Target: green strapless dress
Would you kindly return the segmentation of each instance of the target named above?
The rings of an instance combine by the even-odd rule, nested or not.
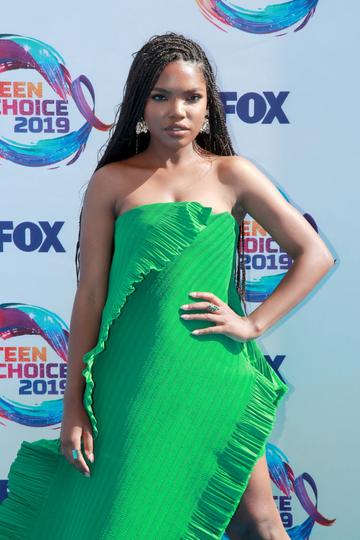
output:
[[[95,463],[89,464],[92,477],[86,478],[70,464],[60,452],[60,440],[41,439],[32,443],[24,440],[9,470],[9,494],[0,506],[0,540],[220,540],[240,501],[256,461],[264,454],[266,441],[273,427],[277,406],[288,389],[266,360],[255,340],[240,343],[222,334],[192,336],[191,330],[212,325],[207,321],[181,319],[181,304],[198,301],[188,296],[191,291],[212,291],[240,315],[244,314],[235,285],[236,244],[239,232],[238,223],[229,212],[218,213],[196,201],[145,204],[131,209],[116,219],[114,234],[115,247],[109,278],[108,296],[103,310],[97,345],[84,355],[86,385],[83,400],[93,428]]]

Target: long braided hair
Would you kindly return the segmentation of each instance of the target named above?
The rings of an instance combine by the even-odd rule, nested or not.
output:
[[[212,68],[204,51],[197,43],[181,34],[170,32],[164,34],[152,36],[138,51],[132,54],[134,58],[124,87],[123,100],[118,109],[110,131],[108,141],[100,148],[105,150],[96,167],[95,171],[106,164],[126,159],[146,149],[150,138],[149,132],[136,135],[136,124],[143,115],[147,98],[161,73],[168,63],[178,60],[188,61],[197,64],[201,70],[206,83],[208,104],[210,133],[199,132],[194,142],[194,149],[199,153],[204,150],[221,156],[236,155],[227,129],[223,107]],[[246,313],[245,287],[246,279],[244,245],[244,218],[239,225],[239,232],[235,273],[235,283]],[[79,284],[80,262],[80,237],[82,208],[79,219],[79,231],[75,259],[77,280]]]

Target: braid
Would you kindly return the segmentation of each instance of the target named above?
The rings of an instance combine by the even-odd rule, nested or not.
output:
[[[240,228],[237,247],[237,255],[238,255],[236,275],[236,287],[241,299],[243,303],[245,314],[247,317],[246,296],[245,297],[246,289],[246,277],[245,254],[245,245],[244,222],[244,218],[240,224]],[[240,267],[241,269],[241,275],[240,272]]]
[[[236,155],[227,128],[223,105],[220,96],[213,70],[205,53],[199,44],[181,34],[166,32],[165,34],[152,36],[139,50],[132,54],[134,59],[130,67],[128,77],[124,87],[123,100],[118,108],[107,140],[99,150],[98,161],[95,171],[106,164],[123,160],[143,151],[148,147],[150,136],[149,132],[136,135],[136,124],[143,115],[146,102],[150,93],[161,73],[168,63],[178,60],[188,61],[197,64],[201,70],[206,83],[208,102],[210,133],[199,132],[194,142],[194,149],[199,153],[205,151],[224,156]],[[243,301],[246,313],[245,298],[245,263],[242,255],[242,266],[243,274],[242,287],[239,286],[240,276],[238,270],[236,274],[236,287]],[[77,280],[79,284],[80,264],[80,240],[82,208],[79,219],[79,231],[75,259]],[[240,225],[240,234],[237,249],[237,256],[244,247],[244,230],[243,221]],[[104,148],[104,153],[99,156]]]

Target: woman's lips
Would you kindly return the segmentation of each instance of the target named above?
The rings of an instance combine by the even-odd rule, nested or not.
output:
[[[177,137],[185,135],[189,130],[189,129],[184,128],[178,129],[170,128],[166,128],[165,130],[170,136],[174,136]]]

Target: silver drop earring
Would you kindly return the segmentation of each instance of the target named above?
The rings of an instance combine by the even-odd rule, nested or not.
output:
[[[206,115],[204,122],[200,130],[201,133],[204,133],[209,134],[210,132],[210,126],[208,118],[208,115]]]
[[[137,122],[136,127],[136,134],[145,133],[147,133],[149,130],[147,125],[144,119],[142,118]]]
[[[135,152],[137,155],[138,151],[138,137],[140,133],[146,133],[150,130],[149,129],[143,117],[137,122],[136,127],[136,143]]]

